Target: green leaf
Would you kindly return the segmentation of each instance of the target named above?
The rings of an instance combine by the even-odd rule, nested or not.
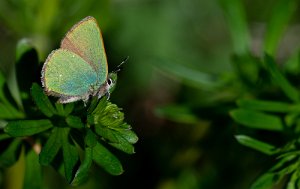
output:
[[[96,136],[90,129],[86,129],[85,143],[86,145],[85,149],[84,158],[78,170],[77,171],[73,180],[71,183],[72,186],[77,186],[87,181],[88,179],[90,167],[91,167],[93,159],[93,147],[97,144],[97,140]]]
[[[67,116],[73,111],[74,107],[74,103],[69,103],[64,106],[64,110],[65,116]]]
[[[179,63],[174,63],[173,61],[160,60],[156,61],[150,62],[160,69],[173,75],[177,78],[180,78],[182,83],[183,83],[188,86],[189,86],[203,90],[204,89],[208,90],[212,90],[216,89],[220,87],[219,78],[212,74],[206,73],[193,67],[190,67],[185,64],[183,65]]]
[[[275,54],[279,43],[287,26],[288,26],[288,23],[297,9],[297,1],[295,0],[278,0],[274,7],[273,8],[271,16],[270,14],[270,19],[267,25],[266,34],[265,32],[264,50],[265,52],[271,55]]]
[[[130,154],[134,153],[134,148],[132,144],[135,143],[138,139],[134,132],[130,131],[130,126],[124,122],[124,114],[120,110],[117,105],[110,103],[105,99],[101,99],[96,108],[95,107],[93,111],[88,117],[88,123],[95,125],[95,132],[100,136],[104,138],[107,143],[124,152]]]
[[[58,102],[56,102],[55,105],[58,115],[63,116],[65,116],[64,105]]]
[[[254,110],[258,110],[272,112],[280,112],[284,113],[289,112],[296,112],[294,111],[300,112],[300,104],[295,104],[297,105],[282,102],[272,101],[261,100],[247,99],[241,99],[237,101],[238,106],[242,108]]]
[[[17,62],[21,59],[22,55],[31,50],[34,48],[32,44],[28,39],[24,38],[20,40],[19,40],[17,44],[16,51],[16,62]]]
[[[251,148],[266,154],[268,155],[272,155],[278,152],[275,147],[275,146],[269,144],[258,140],[250,137],[249,136],[241,135],[236,135],[235,137],[239,143],[243,145]]]
[[[0,100],[6,102],[7,102],[7,100],[5,96],[3,88],[4,88],[5,82],[6,82],[5,77],[2,71],[0,69]]]
[[[287,153],[289,154],[284,154],[278,157],[279,160],[280,158],[280,161],[276,163],[277,164],[273,166],[270,170],[270,172],[279,172],[279,171],[284,169],[294,162],[295,162],[296,158],[297,160],[298,154],[296,155],[297,154],[293,154]]]
[[[62,146],[64,162],[65,174],[66,178],[69,183],[72,181],[76,171],[75,168],[75,167],[79,160],[79,157],[78,152],[76,148],[69,137],[70,128],[61,128],[60,130],[62,138]]]
[[[84,128],[84,125],[81,120],[80,117],[70,115],[66,118],[66,122],[70,127],[75,128]]]
[[[271,187],[275,184],[276,178],[274,173],[270,173],[268,172],[266,173],[261,176],[251,185],[250,189],[266,189],[273,188]]]
[[[231,117],[238,123],[253,129],[261,129],[275,131],[281,131],[283,130],[283,126],[280,118],[276,116],[255,111],[243,109],[237,109],[230,112]]]
[[[21,97],[25,104],[31,103],[30,102],[30,90],[32,86],[33,83],[40,77],[40,73],[38,55],[37,51],[36,51],[30,43],[29,40],[23,39],[21,40],[20,40],[17,46],[16,63],[15,68],[16,66],[16,73],[18,84],[19,89],[21,93]]]
[[[89,171],[92,165],[93,149],[92,147],[88,147],[86,148],[85,149],[84,158],[78,170],[77,171],[73,180],[71,183],[72,186],[77,186],[86,182],[89,178]]]
[[[43,120],[26,120],[10,121],[4,129],[5,132],[14,137],[26,136],[30,136],[44,131],[52,127],[54,127],[53,126],[50,120],[45,119]]]
[[[241,55],[237,55],[233,56],[233,64],[235,71],[235,72],[241,81],[240,82],[247,87],[251,89],[251,88],[255,87],[261,78],[260,72],[261,70],[261,61],[257,58],[256,58],[249,54],[243,54]]]
[[[99,124],[105,126],[114,127],[118,127],[123,123],[124,119],[124,115],[120,110],[117,105],[113,104],[109,102],[105,99],[101,99],[101,100],[95,109],[92,114],[93,120],[92,119],[92,124]]]
[[[105,101],[106,97],[107,96],[102,97],[100,101],[99,102],[98,97],[94,96],[96,97],[91,98],[89,106],[87,111],[88,115],[95,111],[96,107],[101,103],[105,103],[102,105],[104,109],[105,106],[107,101],[106,99]]]
[[[16,70],[15,65],[12,65],[11,69],[8,73],[6,79],[7,77],[7,85],[11,95],[16,103],[19,109],[22,110],[24,109],[23,106],[21,98],[20,92],[17,81],[16,76]]]
[[[107,143],[114,147],[124,152],[129,154],[133,154],[135,153],[134,148],[134,146],[127,141],[122,137],[118,136],[120,137],[118,137],[119,141],[118,143],[109,142]]]
[[[5,94],[4,93],[5,78],[2,72],[0,70],[0,118],[3,119],[17,119],[17,118],[21,119],[25,117],[24,113],[23,112],[18,110],[12,105],[10,103],[6,98]]]
[[[242,5],[241,1],[237,0],[220,0],[220,2],[224,11],[225,16],[230,32],[233,43],[234,51],[238,54],[244,54],[248,52],[250,44],[250,40],[247,23],[245,13],[244,7]]]
[[[60,129],[56,127],[54,127],[48,139],[39,156],[39,161],[41,165],[48,165],[52,162],[54,158],[57,154],[62,145],[62,143],[60,135]]]
[[[292,113],[285,115],[284,120],[285,123],[287,127],[291,127],[296,123],[296,126],[294,130],[297,134],[297,124],[298,126],[297,122],[299,122],[300,120],[298,119],[299,115],[299,113],[295,112],[297,113],[292,112]]]
[[[0,129],[2,129],[3,131],[4,127],[9,123],[5,120],[0,119]]]
[[[30,150],[26,155],[25,159],[26,163],[24,164],[26,165],[25,172],[24,176],[25,174],[24,180],[23,189],[40,189],[42,185],[42,170],[40,165],[38,161],[38,156],[36,152],[32,150]]]
[[[105,170],[109,173],[113,175],[119,175],[123,173],[123,169],[121,164],[119,160],[109,151],[103,146],[99,143],[97,143],[93,150],[93,160]]]
[[[292,74],[293,75],[298,75],[300,72],[300,50],[299,48],[293,52],[293,54],[288,57],[286,58],[288,58],[282,65],[284,69],[285,72],[288,73]]]
[[[134,153],[134,148],[132,144],[136,142],[138,139],[134,132],[130,131],[130,126],[124,122],[124,115],[116,105],[111,103],[104,99],[99,102],[97,106],[94,110],[90,116],[89,114],[88,120],[89,124],[95,124],[95,131],[98,135],[103,137],[107,143],[111,145],[120,150],[130,154]]]
[[[1,134],[0,135],[0,141],[5,140],[11,138],[11,136],[5,133]]]
[[[126,129],[118,129],[118,131],[122,137],[126,139],[129,143],[134,144],[138,141],[138,137],[137,136],[132,130]]]
[[[299,102],[299,94],[297,89],[292,85],[289,82],[279,70],[276,64],[272,58],[268,55],[266,53],[265,58],[265,63],[269,72],[270,72],[272,79],[276,85],[277,84],[280,87],[288,98],[295,102]]]
[[[134,152],[134,148],[132,144],[131,146],[131,142],[135,143],[138,140],[136,136],[132,131],[132,133],[126,132],[122,129],[118,130],[108,129],[110,128],[101,127],[100,125],[96,125],[95,130],[97,134],[101,136],[105,139],[109,141],[106,141],[111,145],[120,150],[129,154],[133,154]],[[120,132],[121,130],[122,132],[122,133]]]
[[[107,140],[109,140],[111,142],[115,142],[115,143],[119,142],[118,139],[119,138],[115,135],[115,131],[106,127],[100,126],[101,125],[96,125],[95,128],[95,132],[100,136],[101,136]]]
[[[297,187],[297,182],[299,182],[299,175],[300,177],[299,170],[298,172],[297,170],[293,172],[292,175],[289,180],[287,185],[287,189],[297,189],[300,187]]]
[[[20,149],[21,144],[21,140],[17,139],[15,139],[8,145],[10,146],[6,147],[5,151],[1,153],[0,158],[0,167],[8,167],[14,164],[18,159],[20,154],[21,148]]]
[[[0,119],[21,119],[25,117],[24,113],[16,109],[10,104],[7,102],[8,103],[4,103],[0,102]]]
[[[97,143],[97,139],[95,134],[89,129],[88,128],[86,133],[85,140],[85,144],[89,147],[94,147]]]
[[[56,111],[52,104],[48,98],[44,93],[42,88],[36,83],[33,83],[32,87],[31,88],[31,92],[33,99],[35,103],[44,115],[48,116],[46,117],[52,117],[55,113],[56,115]]]
[[[158,116],[167,118],[168,119],[177,122],[187,124],[194,124],[198,122],[199,121],[198,117],[194,115],[189,107],[176,105],[167,105],[169,106],[159,107],[161,108],[156,108],[155,112]]]
[[[272,167],[272,168],[262,175],[252,184],[251,189],[261,189],[272,188],[275,184],[280,182],[284,177],[285,175],[290,173],[291,171],[295,170],[295,164],[293,164],[293,163],[297,157],[298,156],[293,155],[291,156],[287,156],[283,157],[280,161],[276,163],[276,165]]]

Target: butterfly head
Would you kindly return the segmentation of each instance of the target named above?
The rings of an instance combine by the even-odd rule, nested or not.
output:
[[[108,93],[112,93],[115,88],[117,80],[117,73],[113,72],[111,73],[109,73],[107,80],[108,89]]]

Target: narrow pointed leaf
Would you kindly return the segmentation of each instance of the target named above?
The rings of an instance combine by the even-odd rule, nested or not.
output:
[[[284,32],[288,25],[288,23],[297,9],[297,1],[295,0],[278,0],[272,10],[272,12],[269,20],[267,25],[264,44],[264,51],[271,55],[275,54],[279,43],[281,38],[282,38]]]
[[[18,139],[14,139],[5,150],[5,151],[0,154],[0,167],[8,167],[12,165],[18,160],[20,153],[21,147],[20,149],[21,142],[22,141]]]
[[[85,144],[89,147],[94,147],[97,143],[97,139],[95,134],[89,129],[87,129],[85,140]]]
[[[298,103],[300,98],[298,90],[292,85],[290,83],[279,70],[276,64],[272,58],[268,55],[266,53],[265,58],[265,63],[271,75],[272,79],[276,85],[277,84],[280,87],[287,97],[291,99],[291,100]]]
[[[96,124],[95,131],[98,135],[103,137],[105,139],[111,142],[115,142],[115,143],[119,142],[118,138],[115,134],[113,130],[109,129],[108,128],[97,125]]]
[[[247,24],[245,13],[245,10],[240,0],[220,0],[220,2],[224,11],[225,16],[226,20],[229,25],[230,33],[233,41],[233,45],[234,49],[237,54],[244,54],[248,51],[250,44],[250,39]]]
[[[69,183],[72,181],[76,171],[75,168],[75,167],[79,160],[79,156],[76,147],[70,141],[69,137],[69,133],[70,129],[68,128],[62,128],[60,132],[61,132],[62,138],[62,146],[64,162],[65,174],[66,178]]]
[[[24,118],[24,113],[19,110],[18,110],[13,106],[10,103],[6,98],[5,94],[3,89],[6,81],[5,82],[5,78],[2,72],[0,71],[0,106],[0,118],[5,119],[13,119],[20,118],[18,119]]]
[[[56,102],[55,105],[56,110],[58,114],[58,115],[62,116],[66,116],[65,113],[64,109],[64,105],[60,103]]]
[[[16,72],[15,65],[13,65],[7,76],[7,85],[11,95],[18,106],[19,109],[23,110],[23,106],[21,98],[20,92],[17,81],[16,76]]]
[[[123,169],[121,164],[119,160],[109,151],[101,144],[99,143],[97,143],[93,150],[93,160],[105,170],[109,173],[113,175],[119,175],[123,173]]]
[[[250,189],[265,189],[272,188],[272,187],[275,183],[276,182],[276,178],[274,173],[270,173],[268,172],[266,173],[261,176],[251,185]]]
[[[198,122],[199,121],[198,117],[194,115],[189,107],[180,105],[169,105],[167,106],[156,108],[155,112],[158,116],[163,117],[176,122],[187,124],[194,124]]]
[[[26,162],[25,175],[24,180],[23,189],[38,189],[42,188],[42,170],[40,165],[38,161],[38,155],[35,151],[31,150],[26,154],[25,160]]]
[[[237,109],[230,112],[231,117],[238,123],[239,123],[250,128],[256,129],[260,129],[276,131],[281,131],[283,130],[283,126],[282,122],[280,118],[276,116],[255,111],[243,109]]]
[[[77,128],[84,128],[84,125],[81,120],[80,117],[70,115],[66,118],[66,122],[70,127]]]
[[[74,107],[74,103],[69,103],[64,106],[64,110],[66,117],[68,115],[73,111]]]
[[[108,142],[110,145],[124,152],[129,154],[133,154],[135,153],[134,148],[135,147],[123,138],[121,137],[120,136],[119,141],[118,143]]]
[[[123,129],[119,129],[118,131],[123,138],[127,140],[125,141],[127,141],[132,144],[135,144],[138,140],[138,138],[136,134],[131,130]]]
[[[57,113],[56,112],[56,111],[52,104],[48,98],[44,93],[42,88],[36,83],[33,83],[32,87],[31,88],[31,94],[35,103],[41,111],[42,113],[48,117],[50,117]]]
[[[0,119],[21,119],[25,117],[24,113],[16,109],[10,104],[8,103],[4,103],[0,102]]]
[[[237,101],[238,106],[242,108],[254,110],[258,110],[272,112],[280,112],[284,113],[289,112],[293,112],[295,111],[300,112],[300,103],[298,106],[298,104],[296,105],[283,102],[271,101],[262,100],[246,99],[241,99]]]
[[[87,181],[88,180],[90,167],[92,166],[93,158],[93,148],[97,143],[97,139],[95,134],[89,129],[88,128],[86,133],[85,140],[85,144],[86,144],[84,156],[83,160],[79,168],[76,173],[74,178],[71,184],[73,186],[77,186]]]
[[[250,137],[249,136],[241,135],[236,135],[235,137],[239,143],[243,145],[251,148],[266,154],[268,155],[272,155],[278,152],[275,147],[275,146],[269,144],[258,140]]]
[[[88,180],[89,176],[89,172],[92,165],[93,159],[92,160],[93,154],[93,149],[92,147],[88,147],[86,148],[85,149],[84,158],[79,168],[76,173],[74,178],[71,184],[73,186],[77,186],[84,183]]]
[[[292,176],[291,176],[289,181],[287,185],[287,189],[297,189],[300,187],[297,187],[297,182],[299,182],[299,171],[296,170],[296,171],[292,173]]]
[[[14,137],[26,136],[30,136],[41,132],[53,127],[52,122],[46,119],[44,120],[25,120],[13,121],[9,122],[5,128],[4,129],[5,132]]]
[[[3,89],[4,86],[6,81],[5,78],[5,77],[2,71],[0,69],[0,89]],[[3,90],[0,90],[0,100],[4,102],[7,102],[7,99],[6,98]]]
[[[5,133],[1,134],[0,135],[0,141],[5,140],[11,138],[11,136]]]
[[[29,51],[33,49],[33,47],[29,40],[25,38],[24,38],[20,40],[19,40],[17,44],[16,51],[16,62],[17,62],[21,59],[22,55]]]
[[[105,139],[106,139],[109,144],[122,151],[129,154],[133,154],[134,152],[134,148],[132,144],[125,138],[129,136],[124,136],[118,131],[99,126],[96,126],[96,133],[103,137]],[[136,140],[134,139],[128,138],[131,140]]]
[[[51,163],[61,147],[62,143],[60,135],[60,131],[61,132],[59,128],[54,128],[52,131],[52,132],[45,145],[46,146],[43,146],[42,150],[39,156],[39,161],[41,165],[48,165]]]

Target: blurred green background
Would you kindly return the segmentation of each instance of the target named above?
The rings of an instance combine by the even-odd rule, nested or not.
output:
[[[234,137],[237,129],[229,117],[228,111],[235,107],[234,100],[244,91],[243,87],[236,87],[235,90],[230,90],[236,83],[227,83],[233,76],[234,69],[231,63],[233,54],[244,54],[247,50],[256,56],[262,56],[264,32],[271,13],[271,8],[278,2],[271,0],[260,1],[256,0],[235,1],[231,0],[216,1],[206,0],[87,0],[0,0],[0,65],[2,70],[9,71],[15,60],[16,42],[25,37],[36,47],[41,65],[51,50],[59,48],[60,41],[73,25],[86,16],[94,16],[98,21],[102,31],[110,70],[114,69],[126,56],[130,57],[119,77],[117,87],[110,100],[122,107],[127,121],[140,138],[136,146],[136,155],[126,155],[114,150],[124,166],[125,172],[120,176],[111,176],[100,169],[93,169],[89,183],[77,188],[112,188],[201,189],[217,188],[230,189],[248,188],[258,175],[268,168],[273,159],[239,144]],[[281,62],[298,50],[300,42],[299,31],[299,20],[295,14],[291,27],[287,30],[285,38],[281,41],[279,50],[271,49],[276,58]],[[44,177],[45,188],[70,188],[64,179],[51,168],[45,168]],[[11,187],[12,179],[16,187],[21,176],[11,175],[9,170],[2,175],[2,182]],[[299,10],[295,2],[290,10]],[[242,24],[234,25],[234,21]],[[244,31],[247,26],[250,30]]]

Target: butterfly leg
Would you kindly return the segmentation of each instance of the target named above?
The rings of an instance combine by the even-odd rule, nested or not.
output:
[[[105,95],[107,98],[108,101],[110,98],[110,92],[107,92]]]

